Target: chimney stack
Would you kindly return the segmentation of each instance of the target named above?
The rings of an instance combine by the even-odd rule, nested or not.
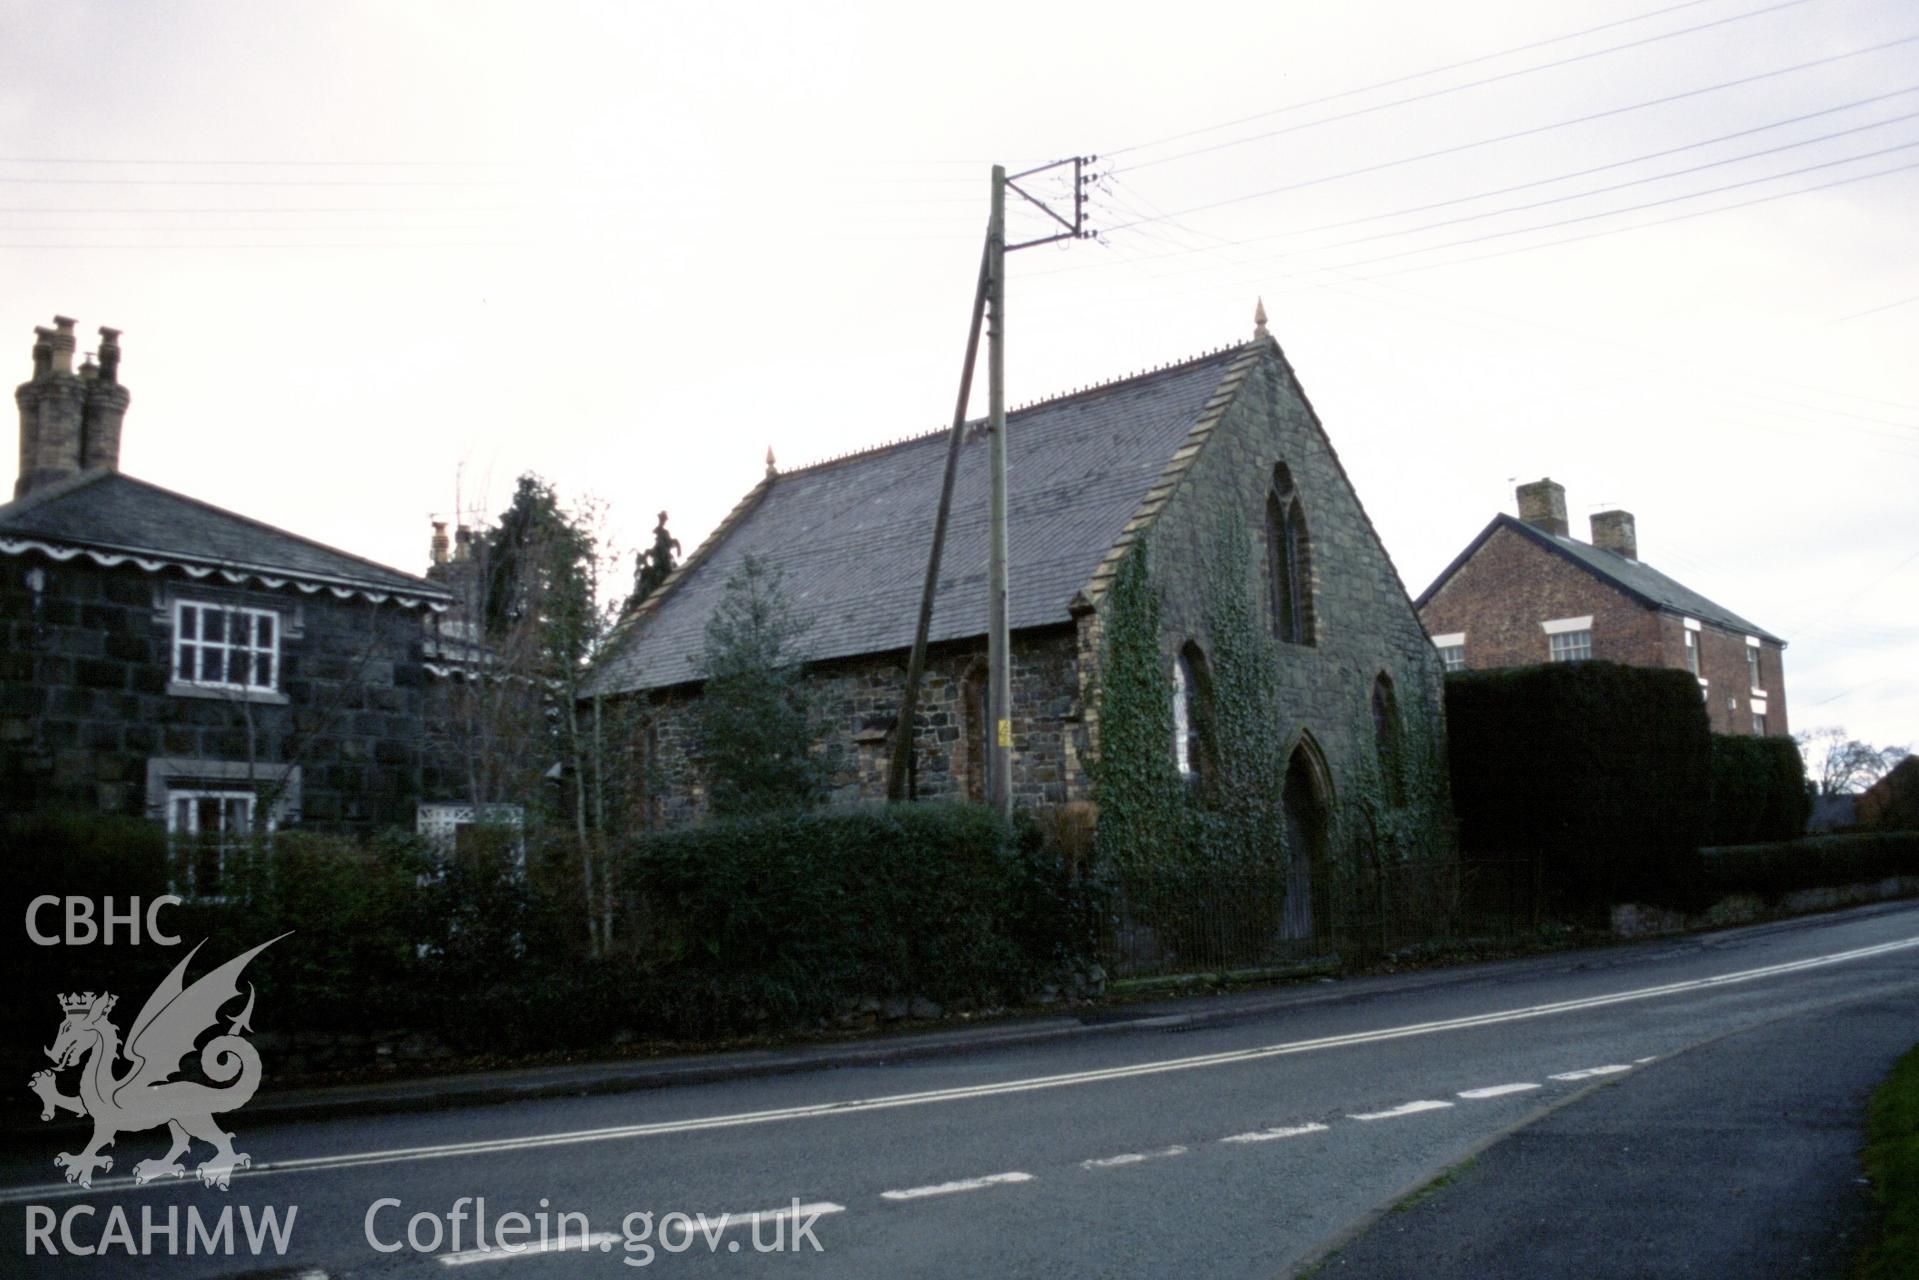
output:
[[[449,560],[449,541],[447,533],[447,521],[432,521],[433,531],[430,544],[430,562],[435,567],[445,567]]]
[[[120,356],[118,330],[104,326],[99,329],[100,341],[97,372],[86,380],[86,396],[80,465],[82,469],[104,468],[118,471],[123,421],[131,400],[129,393],[116,382]]]
[[[1611,551],[1629,560],[1638,560],[1634,515],[1622,509],[1593,514],[1590,518],[1592,545],[1596,548]]]
[[[19,468],[14,493],[16,499],[43,485],[79,470],[87,383],[74,373],[72,359],[75,347],[72,319],[56,316],[54,328],[37,327],[32,355],[33,379],[17,388],[15,397],[20,416]]]
[[[54,328],[37,327],[32,356],[32,378],[17,388],[15,397],[20,416],[19,467],[14,498],[87,468],[118,469],[122,422],[131,398],[117,380],[120,353],[117,330],[102,327],[98,365],[90,361],[76,374],[73,362],[76,345],[73,319],[55,316]]]
[[[1569,536],[1564,488],[1549,478],[1544,478],[1539,481],[1519,486],[1516,491],[1519,517],[1522,521],[1543,531],[1560,536]]]

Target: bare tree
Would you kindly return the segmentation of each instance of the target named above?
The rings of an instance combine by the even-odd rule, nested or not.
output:
[[[1834,796],[1862,791],[1870,787],[1911,753],[1909,748],[1897,746],[1881,748],[1849,737],[1843,727],[1829,726],[1795,733],[1794,739],[1806,761],[1807,773],[1821,796]]]

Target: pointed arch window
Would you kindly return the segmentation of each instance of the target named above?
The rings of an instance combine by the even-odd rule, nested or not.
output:
[[[1173,671],[1173,708],[1175,764],[1181,780],[1191,785],[1204,785],[1213,774],[1211,682],[1203,653],[1196,644],[1188,641],[1175,656]]]
[[[1311,541],[1303,503],[1294,486],[1290,471],[1283,462],[1274,467],[1273,483],[1266,504],[1266,539],[1273,635],[1285,643],[1309,645],[1315,643],[1315,624],[1312,591]]]

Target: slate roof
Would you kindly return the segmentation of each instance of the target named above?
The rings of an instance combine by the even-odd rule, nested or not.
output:
[[[443,605],[451,596],[438,585],[113,470],[92,469],[58,481],[0,507],[0,549],[13,554],[34,548],[64,559],[82,552],[100,563],[134,562],[150,571],[176,566],[199,578],[216,571],[230,581],[253,579],[273,588],[291,583],[304,589],[400,598],[403,603]]]
[[[1549,533],[1503,512],[1495,517],[1414,602],[1421,609],[1497,530],[1507,528],[1566,559],[1643,604],[1783,645],[1787,642],[1644,563],[1566,536]]]
[[[684,566],[611,642],[586,691],[611,693],[668,687],[698,679],[691,662],[703,646],[705,624],[747,553],[779,568],[794,612],[813,624],[799,645],[808,661],[908,649],[912,643],[949,434],[942,431],[771,477],[752,490]],[[1070,608],[1180,448],[1245,347],[1232,347],[1164,368],[1038,404],[1009,414],[1009,624],[1014,630],[1069,623]],[[961,453],[930,638],[934,643],[983,635],[986,617],[988,440],[970,429]]]

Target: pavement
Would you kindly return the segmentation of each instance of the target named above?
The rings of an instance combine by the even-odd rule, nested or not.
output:
[[[1844,1277],[1872,1223],[1871,1201],[1859,1160],[1867,1101],[1901,1055],[1919,1041],[1919,1025],[1911,999],[1867,999],[1737,1032],[1659,1061],[1617,1083],[1599,1086],[1496,1141],[1404,1206],[1390,1210],[1314,1272],[1324,1277],[1420,1277],[1425,1280],[1660,1280],[1667,1277]],[[1755,1073],[1752,1063],[1776,1064]]]

